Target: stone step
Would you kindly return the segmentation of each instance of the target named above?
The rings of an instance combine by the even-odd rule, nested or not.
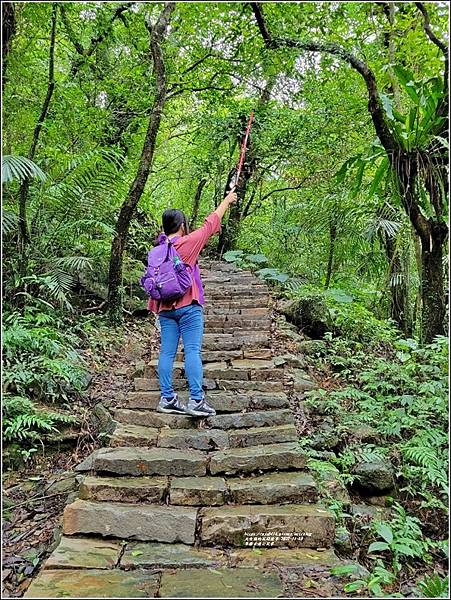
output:
[[[211,548],[196,548],[192,546],[181,544],[169,544],[146,542],[129,542],[127,545],[120,561],[121,568],[129,570],[138,569],[196,569],[214,567],[219,566],[227,562],[227,554],[223,551]],[[193,576],[197,579],[197,575]]]
[[[263,545],[258,541],[270,539],[274,546],[302,547],[307,548],[327,548],[333,544],[335,528],[334,517],[332,513],[315,505],[291,504],[287,505],[242,505],[231,507],[205,508],[201,510],[202,527],[201,532],[201,545],[230,545],[234,546]]]
[[[227,502],[228,494],[228,489],[224,479],[219,477],[184,477],[182,478],[173,478],[171,482],[170,493],[170,504],[190,506],[209,506],[222,505]]]
[[[63,519],[63,531],[65,535],[90,534],[127,539],[172,543],[179,542],[187,544],[194,544],[195,536],[197,509],[175,506],[164,506],[153,504],[133,504],[106,502],[95,502],[78,499],[65,507]]]
[[[242,360],[240,365],[234,365],[232,360],[232,365],[228,366],[225,362],[212,362],[204,365],[204,380],[240,380],[247,381],[251,380],[255,381],[280,380],[284,378],[284,370],[280,368],[275,368],[271,361],[262,361]],[[135,379],[135,388],[151,387],[153,388],[158,377],[158,363],[156,359],[144,367],[144,376]],[[184,365],[180,366],[181,362],[176,362],[173,373],[174,380],[185,378]],[[263,367],[260,363],[266,363],[269,367]],[[151,379],[152,383],[141,380]],[[256,365],[252,365],[253,361]]]
[[[311,475],[301,472],[282,472],[280,473],[270,473],[257,477],[237,478],[227,479],[227,485],[230,491],[230,496],[233,502],[237,504],[272,504],[295,503],[316,502],[318,494],[315,481]]]
[[[100,472],[114,473],[120,475],[133,475],[137,476],[146,475],[194,475],[199,476],[206,475],[207,458],[206,454],[196,450],[185,451],[177,449],[165,448],[118,447],[120,448],[104,448],[97,452],[92,463],[93,470]]]
[[[239,334],[212,334],[206,333],[203,337],[203,349],[208,351],[213,350],[236,350],[244,348],[260,349],[269,347],[270,339],[269,334],[254,333],[250,335],[243,336]]]
[[[210,461],[210,474],[215,475],[221,473],[231,474],[240,473],[248,473],[260,471],[267,471],[277,469],[283,470],[304,468],[306,464],[306,457],[299,448],[299,443],[291,443],[270,444],[240,448],[235,448],[217,452],[212,455]]]
[[[188,416],[161,413],[151,410],[116,409],[114,413],[114,419],[121,424],[135,425],[153,428],[170,427],[178,429],[193,429],[198,427],[198,420]]]
[[[104,477],[87,475],[81,482],[79,492],[79,498],[85,500],[108,502],[114,502],[137,503],[141,502],[150,503],[159,503],[163,501],[169,489],[168,477],[151,477],[147,476],[137,477]]]
[[[242,412],[238,413],[218,414],[207,419],[207,424],[211,427],[217,429],[222,429],[262,427],[270,427],[280,425],[294,424],[294,418],[290,409],[276,409],[274,410]]]
[[[280,425],[269,427],[252,427],[243,429],[229,430],[228,433],[229,447],[234,448],[247,447],[268,444],[275,444],[280,443],[293,442],[298,440],[298,435],[295,427],[292,423],[287,425]]]
[[[178,570],[171,572],[163,571],[158,594],[160,598],[278,598],[283,597],[283,586],[281,578],[275,571],[269,572],[264,572],[256,568],[236,568],[221,567],[215,568],[195,569],[191,568]]]
[[[220,449],[228,448],[229,445],[227,433],[220,429],[178,429],[162,428],[158,440],[158,447],[166,448],[185,449],[194,449],[208,451],[214,451]]]
[[[285,382],[281,380],[281,375],[272,371],[268,373],[264,371],[253,371],[251,374],[253,380],[244,379],[245,375],[241,370],[238,374],[231,368],[229,372],[225,371],[216,373],[210,372],[213,375],[218,375],[218,378],[204,377],[203,382],[204,389],[209,390],[231,390],[242,391],[247,390],[269,392],[280,392],[285,390],[286,386]],[[152,378],[134,378],[135,391],[139,392],[144,391],[158,391],[160,388],[159,380],[156,377]],[[174,377],[173,383],[175,391],[182,391],[187,390],[188,386],[186,379],[181,377]],[[280,378],[279,382],[263,378],[268,377],[275,377],[276,375]],[[226,379],[229,377],[240,377],[240,379]]]
[[[208,392],[208,402],[214,407],[217,412],[236,412],[248,409],[256,409],[285,408],[289,407],[289,402],[285,393],[281,392],[270,393],[249,391],[248,393],[213,391]],[[132,409],[144,409],[155,410],[160,400],[160,391],[140,391],[138,392],[129,392],[125,402],[126,407]],[[180,396],[181,401],[186,405],[188,393],[185,398]]]
[[[118,569],[111,570],[58,568],[54,569],[43,570],[33,581],[24,595],[25,598],[151,598],[158,596],[160,577],[159,573],[151,573],[141,570],[130,572]]]
[[[228,316],[227,318],[214,315],[205,317],[204,325],[207,334],[210,327],[229,329],[236,329],[240,328],[260,332],[266,332],[270,329],[271,323],[271,318],[262,318],[258,320],[240,316],[234,317]]]
[[[118,426],[110,439],[110,447],[155,447],[182,449],[194,449],[206,451],[215,451],[220,449],[246,447],[267,444],[283,443],[295,441],[299,438],[294,424],[257,427],[251,427],[226,431],[222,429],[206,428],[181,429],[164,427],[160,429],[139,426],[118,424]],[[115,438],[116,431],[121,433]]]
[[[204,315],[207,317],[211,317],[215,316],[228,319],[230,317],[236,318],[238,317],[251,319],[253,320],[266,319],[271,317],[270,309],[266,306],[262,307],[248,308],[244,307],[242,308],[236,307],[228,308],[224,308],[221,306],[208,306],[204,310]]]
[[[153,428],[145,427],[141,425],[131,425],[118,423],[114,431],[110,437],[109,444],[111,447],[130,446],[134,446],[147,447],[156,446],[158,437],[158,428]]]

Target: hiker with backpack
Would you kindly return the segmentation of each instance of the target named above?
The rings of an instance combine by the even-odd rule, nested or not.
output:
[[[161,336],[158,370],[160,384],[161,396],[157,409],[160,412],[205,417],[213,416],[217,412],[208,404],[203,391],[203,372],[201,352],[204,322],[203,306],[204,297],[198,262],[199,255],[211,237],[220,231],[222,219],[229,206],[238,200],[234,188],[206,219],[201,227],[190,233],[186,217],[182,211],[174,209],[165,210],[162,217],[163,234],[159,236],[157,246],[148,253],[148,266],[141,280],[141,284],[149,296],[148,309],[156,314],[160,324]],[[190,395],[187,406],[182,404],[173,388],[173,366],[180,337],[182,337],[184,351],[185,371],[188,382]]]

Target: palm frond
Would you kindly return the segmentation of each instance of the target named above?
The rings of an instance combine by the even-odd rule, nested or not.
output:
[[[45,173],[31,160],[27,157],[10,155],[3,155],[2,160],[2,182],[7,184],[17,179],[20,182],[27,178],[36,178],[44,181],[46,177]]]

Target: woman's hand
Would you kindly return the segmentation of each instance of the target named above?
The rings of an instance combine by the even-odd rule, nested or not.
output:
[[[237,195],[235,191],[235,187],[225,196],[224,200],[229,204],[233,204],[237,202]]]

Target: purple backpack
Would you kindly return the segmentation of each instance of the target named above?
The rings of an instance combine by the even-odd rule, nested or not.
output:
[[[184,264],[173,245],[174,237],[171,241],[163,234],[158,237],[159,245],[148,252],[148,265],[144,274],[140,281],[141,285],[149,296],[153,299],[159,301],[170,301],[175,300],[181,297],[189,290],[192,284],[191,266]]]

